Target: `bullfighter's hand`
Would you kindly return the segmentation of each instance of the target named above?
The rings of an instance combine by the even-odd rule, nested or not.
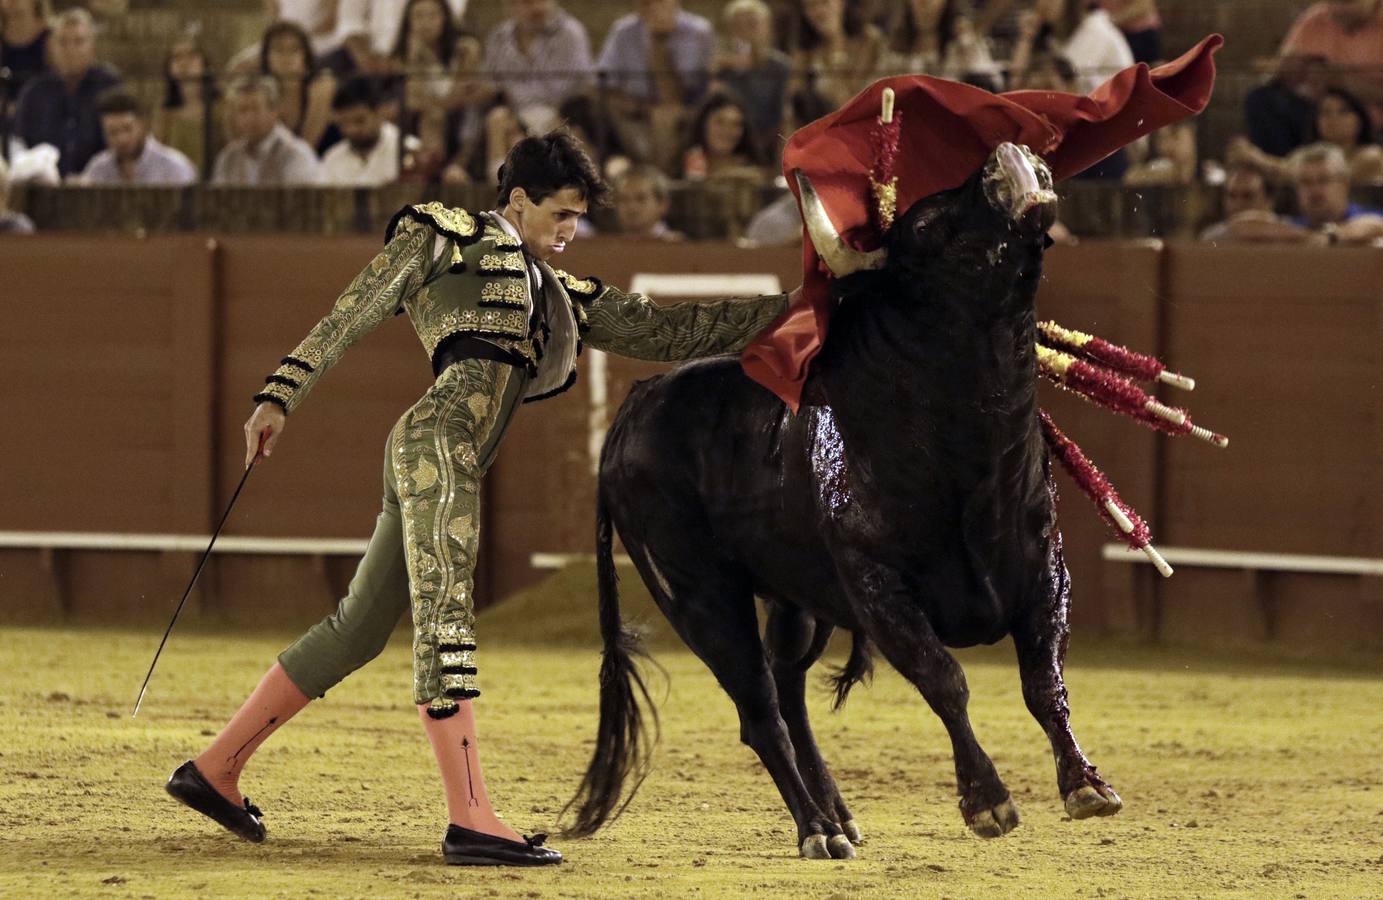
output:
[[[246,442],[246,452],[245,463],[247,468],[260,458],[270,456],[274,447],[286,424],[286,413],[277,405],[270,402],[262,402],[256,408],[244,427]]]

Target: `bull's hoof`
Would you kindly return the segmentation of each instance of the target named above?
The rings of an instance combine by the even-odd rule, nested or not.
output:
[[[1097,786],[1086,784],[1073,791],[1064,798],[1065,812],[1073,819],[1082,819],[1098,816],[1112,816],[1120,811],[1123,804],[1118,795],[1107,785],[1102,784]]]
[[[844,835],[837,835],[828,839],[827,846],[831,857],[835,859],[856,859],[856,852],[850,840]]]
[[[968,823],[972,831],[978,836],[984,838],[997,838],[1009,832],[1019,824],[1020,818],[1017,808],[1010,797],[993,808],[976,812],[968,818]]]
[[[863,843],[863,837],[862,830],[854,819],[850,819],[845,822],[841,826],[845,836],[851,844],[858,845]]]
[[[800,847],[800,856],[807,859],[830,859],[831,855],[826,836],[819,834],[813,834],[804,839]]]

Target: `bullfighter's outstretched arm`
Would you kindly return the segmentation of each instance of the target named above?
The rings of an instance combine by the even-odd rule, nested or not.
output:
[[[738,352],[788,308],[789,294],[782,294],[746,299],[727,299],[704,302],[688,302],[659,306],[644,295],[626,292],[612,286],[600,286],[590,299],[583,298],[578,291],[572,291],[584,313],[583,339],[587,345],[619,355],[654,361],[676,361]]]
[[[289,414],[298,407],[315,384],[344,354],[349,347],[396,312],[411,295],[446,267],[438,261],[450,260],[449,246],[440,246],[441,241],[451,242],[433,230],[411,220],[404,220],[384,248],[355,278],[335,302],[332,308],[286,358],[254,398],[255,403],[272,402]]]

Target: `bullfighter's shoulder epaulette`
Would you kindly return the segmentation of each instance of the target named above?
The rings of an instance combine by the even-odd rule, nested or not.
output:
[[[407,206],[398,211],[392,218],[386,230],[385,242],[392,240],[402,222],[414,222],[430,227],[439,233],[454,240],[458,246],[469,245],[481,239],[487,230],[479,217],[459,207],[449,207],[437,201]]]
[[[592,277],[579,279],[560,269],[554,268],[554,272],[570,296],[582,302],[588,302],[595,299],[603,289],[603,284],[599,279]]]

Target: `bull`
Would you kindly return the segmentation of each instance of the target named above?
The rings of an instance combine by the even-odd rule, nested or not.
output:
[[[600,679],[600,718],[594,755],[577,794],[571,835],[589,835],[622,811],[650,766],[652,703],[636,660],[644,651],[620,617],[612,544],[615,529],[657,605],[684,642],[705,662],[738,709],[741,738],[762,760],[796,824],[798,852],[808,858],[851,858],[863,836],[813,737],[805,704],[806,677],[837,627],[853,634],[853,652],[835,678],[836,705],[871,671],[874,650],[916,687],[945,726],[952,744],[961,815],[975,835],[998,838],[1019,824],[1019,811],[968,721],[966,676],[948,649],[1014,639],[1025,704],[1052,743],[1059,796],[1072,819],[1116,814],[1122,801],[1083,753],[1072,732],[1063,677],[1070,585],[1056,519],[1050,456],[1038,421],[1035,298],[1055,207],[1051,172],[1028,148],[1005,143],[959,187],[923,198],[895,219],[881,250],[866,256],[835,236],[809,181],[798,175],[808,232],[834,274],[832,327],[812,373],[811,390],[825,401],[792,414],[781,400],[748,379],[735,359],[706,360],[636,384],[611,425],[600,461],[596,517],[599,611],[604,650]],[[754,597],[768,610],[761,637]]]

